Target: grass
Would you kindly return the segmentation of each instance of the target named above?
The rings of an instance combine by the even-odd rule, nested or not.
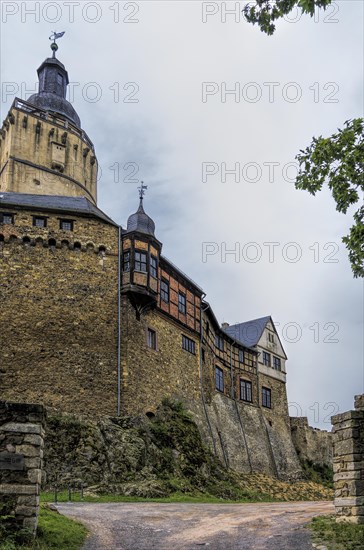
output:
[[[196,492],[194,495],[183,493],[178,491],[166,497],[152,498],[147,498],[132,496],[127,496],[110,494],[96,495],[85,495],[82,500],[79,492],[72,494],[72,502],[110,503],[111,502],[146,502],[169,503],[199,503],[222,504],[232,504],[258,502],[278,502],[278,500],[273,498],[268,495],[253,495],[237,500],[222,499],[209,494]],[[54,503],[54,492],[45,492],[41,494],[41,502]],[[62,491],[58,493],[57,502],[62,503],[69,502],[68,497],[68,491]]]
[[[76,550],[80,549],[84,542],[88,531],[81,523],[70,519],[41,505],[40,511],[39,522],[37,537],[30,542],[15,541],[13,537],[9,536],[4,540],[0,539],[0,550],[16,550],[20,549],[25,550]]]
[[[313,539],[316,544],[319,543],[324,544],[330,550],[362,550],[364,547],[364,525],[356,525],[348,523],[335,523],[335,516],[320,516],[313,519],[310,526],[313,531]]]

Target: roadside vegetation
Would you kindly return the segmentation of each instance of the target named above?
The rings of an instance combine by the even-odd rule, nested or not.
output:
[[[25,530],[18,532],[15,535],[7,525],[6,517],[0,515],[0,550],[78,550],[83,544],[88,532],[84,525],[76,521],[70,519],[53,510],[49,509],[47,505],[42,505],[40,511],[38,528],[36,538],[29,537],[29,533]]]
[[[313,541],[316,547],[325,546],[330,550],[362,550],[364,547],[364,525],[356,525],[348,523],[335,523],[335,516],[320,516],[313,519],[310,525],[313,532]]]

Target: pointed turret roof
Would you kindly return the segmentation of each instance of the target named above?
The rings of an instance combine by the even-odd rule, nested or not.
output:
[[[143,233],[150,235],[154,237],[155,225],[154,221],[145,213],[143,206],[143,197],[140,197],[140,201],[138,210],[133,214],[129,216],[127,223],[127,232],[137,231]]]

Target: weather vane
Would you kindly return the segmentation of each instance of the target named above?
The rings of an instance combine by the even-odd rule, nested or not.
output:
[[[65,33],[65,31],[58,33],[55,31],[53,31],[53,32],[49,38],[49,40],[53,40],[52,45],[51,43],[51,48],[53,52],[53,58],[55,58],[55,54],[58,49],[58,44],[57,46],[56,40],[57,40],[62,37]]]
[[[146,184],[145,186],[143,181],[141,181],[141,185],[142,186],[138,187],[140,200],[142,201],[145,193],[145,191],[148,187]]]

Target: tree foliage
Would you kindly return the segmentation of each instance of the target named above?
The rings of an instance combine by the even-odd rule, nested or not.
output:
[[[273,34],[276,28],[275,25],[275,21],[289,14],[296,6],[301,9],[302,13],[306,13],[313,17],[316,8],[321,8],[326,9],[327,6],[332,3],[332,0],[256,0],[255,3],[249,2],[243,9],[246,20],[250,23],[258,25],[262,31],[269,35]]]
[[[351,228],[349,234],[342,239],[349,252],[349,257],[354,277],[364,277],[364,207],[362,203],[362,197],[364,190],[364,150],[363,119],[359,118],[346,121],[343,129],[339,129],[337,133],[328,138],[320,137],[314,137],[310,145],[296,156],[299,163],[299,171],[295,185],[297,189],[304,189],[315,195],[326,182],[336,203],[336,210],[345,214],[349,207],[361,201],[361,205],[354,215],[354,224]]]

